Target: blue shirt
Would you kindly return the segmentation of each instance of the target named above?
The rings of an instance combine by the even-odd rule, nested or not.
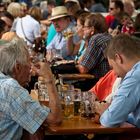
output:
[[[74,56],[72,56],[68,55],[67,44],[67,39],[64,35],[64,33],[68,31],[68,30],[72,30],[74,32],[73,30],[75,26],[74,23],[71,22],[66,29],[61,32],[57,32],[56,34],[52,40],[49,44],[49,46],[48,44],[46,48],[47,50],[52,49],[56,49],[61,50],[62,57],[67,60],[73,60],[74,58]],[[77,36],[73,36],[73,42],[76,42],[77,38]]]
[[[110,127],[116,127],[120,126],[123,122],[127,121],[132,124],[139,128],[140,128],[140,60],[138,63],[134,65],[132,69],[128,72],[122,81],[115,95],[111,104],[107,110],[101,115],[100,121],[103,126]]]
[[[36,131],[41,125],[43,123],[47,116],[50,111],[50,109],[45,106],[41,106],[39,103],[39,102],[32,100],[32,99],[29,94],[28,91],[20,86],[17,81],[12,78],[8,77],[10,76],[5,76],[4,74],[0,73],[0,140],[20,140],[22,135],[23,129],[24,128],[25,129],[32,134],[36,132]]]
[[[48,34],[46,39],[47,41],[46,40],[48,46],[50,43],[53,39],[56,34],[56,32],[55,28],[53,24],[51,24],[48,30]]]

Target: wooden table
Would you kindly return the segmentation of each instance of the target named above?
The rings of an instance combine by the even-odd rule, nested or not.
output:
[[[93,79],[96,77],[94,75],[88,74],[58,74],[59,78],[62,78],[64,80],[73,80],[86,79]]]
[[[62,84],[66,83],[67,85],[67,83],[70,84],[74,83],[78,81],[88,80],[86,79],[90,80],[95,78],[95,76],[90,74],[82,74],[78,73],[80,74],[58,74],[58,78],[59,78],[61,84]]]
[[[135,128],[133,125],[126,123],[124,123],[121,127],[115,128],[106,128],[102,126],[101,125],[96,123],[92,120],[91,119],[87,119],[80,117],[82,118],[76,117],[69,119],[63,119],[62,124],[58,126],[50,126],[46,127],[46,132],[50,134],[60,135],[75,134],[117,134],[118,137],[120,137],[122,138],[120,139],[125,140],[121,137],[127,138],[126,137],[126,136],[134,138],[140,138],[140,130],[139,128]],[[38,100],[37,97],[37,95],[33,89],[30,95],[33,99]]]
[[[136,128],[130,124],[126,123],[121,127],[115,128],[106,128],[100,125],[101,124],[93,123],[95,122],[89,119],[81,119],[75,118],[73,119],[64,119],[61,125],[59,126],[52,126],[48,127],[48,131],[53,134],[92,134],[90,133],[99,134],[105,134],[122,133],[133,133],[140,132],[140,129]]]

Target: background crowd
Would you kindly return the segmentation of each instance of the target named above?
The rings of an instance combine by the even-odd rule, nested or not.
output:
[[[96,96],[99,101],[106,101],[106,104],[98,105],[96,112],[100,119],[101,124],[107,127],[117,127],[127,120],[137,127],[140,127],[139,107],[140,101],[139,94],[139,66],[140,56],[139,52],[140,42],[140,0],[55,0],[31,0],[22,0],[16,1],[4,0],[0,2],[0,47],[1,60],[0,65],[0,75],[1,79],[0,82],[2,85],[5,78],[8,84],[12,77],[11,91],[17,93],[17,88],[19,88],[21,95],[17,94],[22,100],[19,102],[29,102],[32,107],[32,99],[27,96],[28,92],[23,89],[30,81],[28,75],[31,73],[33,77],[37,75],[45,76],[47,85],[48,85],[50,99],[55,105],[49,104],[51,111],[47,107],[43,107],[33,101],[34,106],[31,108],[34,112],[39,114],[35,119],[34,114],[29,115],[30,108],[26,113],[25,106],[19,108],[22,110],[15,118],[11,108],[10,115],[5,114],[5,118],[10,117],[20,124],[20,125],[15,124],[15,131],[10,133],[6,138],[4,133],[0,137],[8,139],[12,137],[16,139],[21,139],[22,129],[18,129],[18,135],[15,135],[17,127],[24,126],[22,127],[31,133],[35,133],[38,128],[42,125],[48,125],[59,124],[61,121],[61,111],[60,104],[51,70],[48,66],[52,66],[54,60],[68,60],[75,62],[66,71],[65,73],[72,73],[91,74],[96,77],[93,79],[75,82],[73,87],[79,88],[83,91],[89,91]],[[29,123],[34,125],[34,127],[27,125],[24,121],[26,117],[34,120]],[[41,63],[39,66],[33,66],[37,60],[44,61],[44,58],[47,63],[46,65]],[[16,100],[17,95],[15,93],[15,99],[9,95],[8,100]],[[59,73],[64,73],[64,66],[62,69],[56,71]],[[14,101],[12,108],[16,110],[15,106],[18,101]],[[32,122],[40,117],[39,123]],[[122,112],[124,106],[128,106],[126,110]],[[27,61],[31,61],[32,65],[31,67]],[[6,108],[3,101],[0,104]],[[25,112],[25,118],[20,115]],[[3,86],[8,88],[7,83]],[[9,55],[9,60],[5,57]],[[2,112],[7,112],[5,108]],[[6,93],[8,97],[8,92],[6,89]],[[4,122],[0,121],[0,125]],[[0,99],[4,98],[3,95]],[[29,72],[31,68],[32,72]],[[15,53],[13,56],[12,52]]]

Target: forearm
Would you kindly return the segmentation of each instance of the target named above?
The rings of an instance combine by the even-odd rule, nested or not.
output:
[[[40,23],[42,24],[46,24],[44,25],[49,26],[51,23],[51,21],[47,20],[41,20]]]
[[[110,104],[107,103],[103,101],[102,102],[98,101],[95,101],[95,119],[94,119],[96,123],[100,123],[100,117],[103,113],[109,106]]]
[[[79,72],[83,74],[88,73],[88,69],[85,67],[79,64],[80,65],[76,65],[76,67],[79,71]]]
[[[60,123],[61,123],[62,119],[61,112],[62,112],[61,110],[61,106],[58,93],[57,92],[54,81],[55,80],[51,79],[50,80],[46,82],[47,87],[49,96],[49,104],[50,112],[47,118],[47,123],[50,125],[56,125]]]
[[[59,95],[58,94],[55,86],[55,82],[51,71],[50,67],[47,62],[45,63],[41,62],[36,65],[36,66],[38,69],[38,73],[42,78],[43,76],[43,81],[44,81],[47,87],[49,98],[49,105],[50,111],[43,124],[46,125],[46,124],[49,125],[53,125],[51,124],[55,125],[59,124],[62,120],[61,111],[61,107],[59,99]]]

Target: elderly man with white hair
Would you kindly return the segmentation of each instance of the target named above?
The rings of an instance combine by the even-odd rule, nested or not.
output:
[[[49,67],[46,63],[41,62],[36,65],[37,67],[38,74],[44,77],[46,86],[47,86],[49,97],[49,107],[44,106],[42,105],[37,101],[33,100],[30,96],[28,92],[25,88],[23,88],[25,84],[29,82],[30,78],[31,70],[30,58],[27,47],[26,43],[23,40],[16,37],[16,38],[12,39],[12,41],[5,41],[5,43],[1,43],[0,46],[0,102],[0,139],[3,140],[20,140],[23,134],[23,129],[24,129],[30,133],[32,137],[33,137],[36,132],[43,126],[50,125],[56,125],[60,123],[61,121],[61,107],[58,95],[56,90],[54,81],[53,80],[53,76]],[[40,130],[43,132],[43,129]]]

